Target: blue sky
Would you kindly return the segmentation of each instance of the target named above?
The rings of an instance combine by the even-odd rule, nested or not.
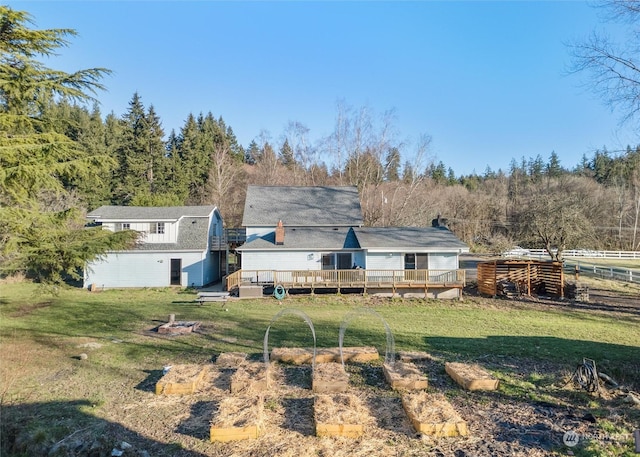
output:
[[[334,129],[338,100],[355,108],[366,107],[381,117],[386,110],[394,110],[397,139],[408,145],[402,159],[408,159],[421,134],[432,136],[430,156],[453,168],[456,174],[483,173],[486,167],[507,169],[512,158],[559,155],[563,166],[572,167],[599,148],[618,150],[639,143],[638,133],[629,126],[619,127],[619,117],[584,87],[585,75],[567,74],[570,58],[566,43],[583,38],[601,25],[598,11],[585,2],[574,1],[348,2],[184,2],[124,1],[98,2],[12,1],[9,6],[32,13],[37,28],[73,28],[80,34],[48,65],[69,71],[91,67],[107,67],[114,73],[104,80],[109,92],[99,94],[102,113],[125,114],[134,91],[139,93],[145,106],[153,105],[161,119],[166,133],[180,129],[189,113],[212,112],[215,117],[222,116],[245,147],[263,131],[268,131],[276,144],[289,120],[300,122],[309,128],[311,140],[327,136]]]

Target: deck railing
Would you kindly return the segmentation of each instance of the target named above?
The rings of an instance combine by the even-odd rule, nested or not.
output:
[[[286,288],[394,288],[403,287],[422,288],[450,286],[455,287],[461,287],[465,285],[465,270],[391,270],[352,269],[348,270],[239,270],[227,276],[227,290],[232,290],[243,284],[278,285],[279,284]]]

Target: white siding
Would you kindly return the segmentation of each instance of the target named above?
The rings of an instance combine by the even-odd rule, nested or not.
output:
[[[319,270],[322,268],[321,263],[321,256],[319,252],[303,251],[281,251],[277,252],[271,251],[244,251],[242,254],[242,270]]]
[[[153,253],[141,251],[142,252],[132,252],[108,254],[104,260],[89,264],[85,272],[85,287],[95,284],[99,288],[156,287],[168,287],[170,283],[170,273],[171,259],[182,259],[182,286],[201,286],[211,281],[206,281],[207,275],[202,272],[207,263],[205,252],[169,252]]]
[[[165,227],[165,234],[153,234],[149,233],[152,222],[130,222],[130,229],[144,233],[140,240],[146,243],[172,243],[177,241],[177,223],[166,221],[164,221]],[[118,231],[122,223],[120,222],[110,222],[108,223],[103,223],[102,227],[112,231]]]
[[[434,270],[454,270],[459,268],[458,255],[453,253],[429,253],[428,264],[429,269]]]
[[[366,263],[365,268],[369,270],[404,270],[404,255],[401,253],[374,253],[368,252],[366,255]]]

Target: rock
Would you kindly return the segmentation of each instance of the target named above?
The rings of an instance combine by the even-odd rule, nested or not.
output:
[[[79,354],[78,358],[80,359],[78,360],[87,360],[88,358],[88,354],[84,353],[80,353],[82,354]]]
[[[120,447],[122,450],[126,450],[131,448],[133,446],[125,441],[122,441],[121,445],[120,443]]]

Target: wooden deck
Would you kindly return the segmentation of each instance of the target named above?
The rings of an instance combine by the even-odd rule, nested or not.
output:
[[[352,269],[348,270],[239,270],[229,275],[226,281],[227,290],[232,291],[245,284],[272,286],[280,285],[286,289],[309,289],[313,291],[319,289],[362,289],[365,293],[369,290],[391,290],[393,294],[400,289],[414,289],[418,292],[436,289],[462,289],[465,284],[465,270],[377,270]]]

